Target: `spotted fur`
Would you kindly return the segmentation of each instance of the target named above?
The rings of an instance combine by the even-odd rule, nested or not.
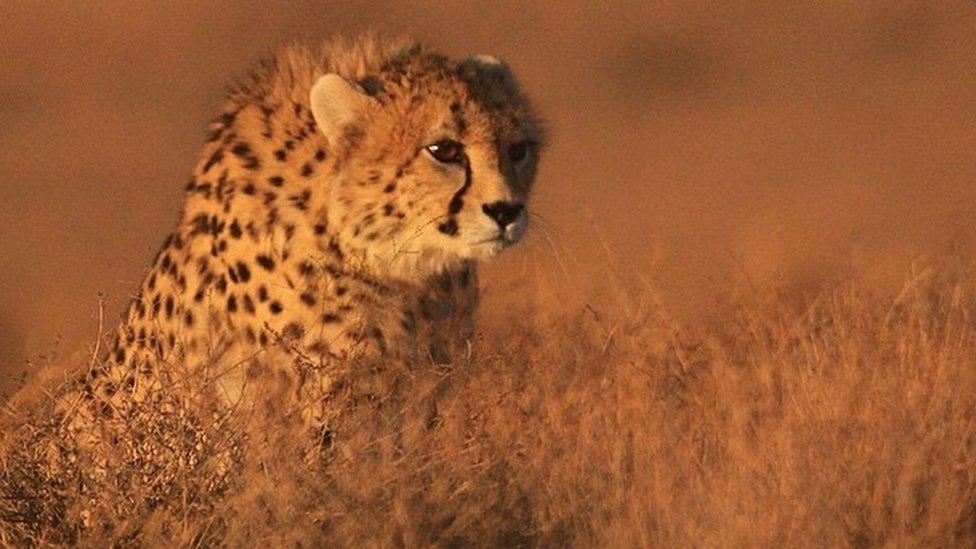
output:
[[[523,204],[528,198],[542,141],[538,124],[507,66],[485,55],[458,62],[415,45],[360,40],[350,43],[334,42],[321,49],[290,47],[256,68],[249,80],[229,95],[220,114],[212,123],[199,161],[185,189],[185,207],[176,229],[166,239],[116,332],[105,366],[93,369],[86,381],[86,393],[116,412],[138,402],[165,381],[203,379],[216,384],[228,399],[238,398],[249,379],[261,374],[256,361],[271,348],[288,357],[287,363],[326,366],[333,360],[359,353],[425,359],[432,351],[419,345],[418,333],[448,333],[446,325],[470,327],[477,299],[476,262],[493,256],[514,240],[487,213],[489,204]],[[322,128],[315,115],[333,107],[313,104],[309,93],[327,75],[337,75],[356,93],[348,98],[358,106],[339,126]],[[440,164],[425,147],[445,138],[463,145],[464,161],[456,165]],[[509,158],[515,145],[530,152],[526,158]]]

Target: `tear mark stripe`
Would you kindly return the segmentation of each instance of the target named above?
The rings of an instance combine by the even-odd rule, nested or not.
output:
[[[448,208],[448,219],[437,227],[439,231],[450,236],[456,236],[458,233],[458,225],[455,217],[461,210],[464,204],[463,197],[470,187],[472,182],[472,171],[469,159],[465,158],[463,162],[463,166],[465,171],[465,181],[461,188],[455,193],[450,202]]]

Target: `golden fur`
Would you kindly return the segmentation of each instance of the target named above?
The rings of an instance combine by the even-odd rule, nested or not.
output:
[[[293,45],[259,66],[245,83],[230,93],[221,115],[212,124],[206,145],[189,184],[182,219],[164,245],[120,325],[106,366],[92,369],[85,383],[84,398],[99,403],[102,413],[124,416],[132,404],[159,395],[161,385],[181,384],[212,389],[235,403],[249,386],[287,373],[297,394],[328,392],[332,360],[356,354],[443,359],[445,346],[470,336],[477,297],[475,261],[491,258],[518,239],[526,225],[525,209],[541,144],[539,125],[506,65],[485,55],[456,62],[417,46],[363,39],[333,42],[318,50]],[[443,146],[461,151],[450,163],[436,158]]]

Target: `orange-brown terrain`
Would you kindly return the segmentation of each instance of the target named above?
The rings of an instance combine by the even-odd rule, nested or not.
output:
[[[835,3],[831,6],[783,3],[497,4],[344,2],[139,4],[111,0],[60,6],[13,4],[2,7],[0,102],[0,394],[5,395],[0,484],[0,543],[274,544],[671,546],[676,545],[972,545],[976,539],[976,293],[972,248],[976,237],[976,7],[970,2]],[[337,438],[311,449],[274,402],[252,414],[215,412],[205,398],[187,402],[183,419],[147,414],[111,444],[78,452],[59,444],[59,426],[44,419],[45,392],[66,372],[86,367],[98,330],[99,294],[105,294],[106,324],[111,326],[176,216],[183,186],[225,85],[281,42],[368,31],[412,36],[456,56],[487,51],[509,62],[545,117],[551,138],[531,205],[539,215],[524,242],[485,269],[480,337],[467,357],[438,368],[350,370],[349,387],[370,386],[370,400],[348,395]],[[137,447],[157,450],[154,463],[132,459]],[[108,475],[89,465],[102,460],[113,464]]]

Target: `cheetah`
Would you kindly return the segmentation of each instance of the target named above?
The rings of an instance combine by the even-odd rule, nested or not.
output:
[[[365,38],[349,42],[333,41],[322,47],[289,46],[255,68],[248,79],[230,92],[218,117],[211,123],[202,154],[187,184],[181,219],[163,244],[108,346],[108,358],[86,374],[85,393],[104,405],[105,413],[122,413],[161,387],[198,380],[213,384],[228,402],[242,398],[248,381],[263,374],[256,358],[274,348],[280,363],[312,365],[313,374],[326,384],[330,361],[359,356],[423,359],[437,354],[436,335],[469,338],[477,302],[477,263],[492,258],[521,239],[529,221],[526,207],[543,144],[541,124],[506,63],[485,54],[457,61],[418,45]]]

